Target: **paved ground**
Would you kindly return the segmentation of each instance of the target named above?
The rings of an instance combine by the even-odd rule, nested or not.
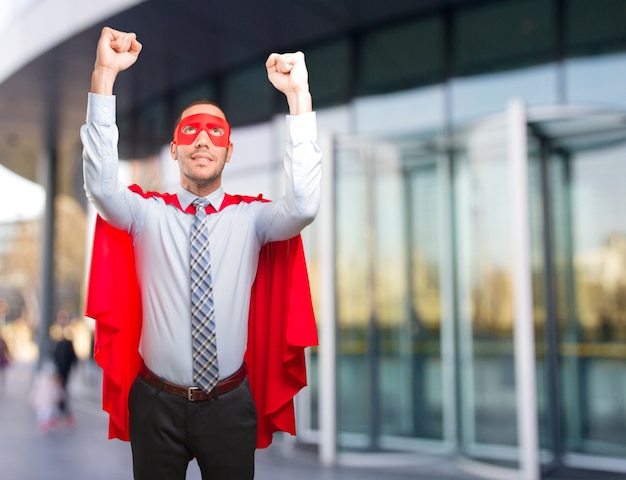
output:
[[[132,480],[129,443],[106,439],[107,415],[100,409],[99,392],[100,379],[98,370],[83,364],[71,379],[72,404],[76,419],[75,428],[59,427],[47,433],[40,432],[36,426],[34,413],[28,402],[28,394],[33,374],[33,365],[17,364],[11,366],[7,371],[4,385],[0,385],[0,477],[4,480]],[[300,447],[290,447],[285,442],[275,441],[273,447],[258,451],[256,480],[405,480],[409,479],[430,480],[473,480],[477,478],[459,470],[454,463],[443,458],[425,458],[417,465],[379,469],[368,467],[324,467],[320,465],[315,454]],[[191,463],[186,480],[201,480],[200,473],[196,463]],[[551,478],[567,479],[580,477],[560,476]],[[600,480],[608,477],[594,478],[586,475],[586,479]]]
[[[106,439],[107,417],[100,407],[99,398],[99,376],[97,370],[83,364],[71,377],[72,404],[76,419],[75,428],[59,427],[46,433],[40,432],[36,425],[34,413],[28,402],[28,394],[33,375],[33,366],[28,364],[14,364],[6,372],[5,384],[0,389],[0,479],[9,480],[132,480],[129,443]],[[429,460],[416,471],[412,468],[377,470],[369,468],[342,467],[326,468],[320,465],[315,454],[300,448],[289,448],[284,442],[276,441],[273,447],[257,452],[257,480],[378,480],[382,479],[470,480],[475,477],[458,475],[453,466],[442,460]],[[188,471],[187,480],[201,480],[197,464],[192,463]]]

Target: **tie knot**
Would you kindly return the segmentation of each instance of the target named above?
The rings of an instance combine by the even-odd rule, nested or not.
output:
[[[203,198],[198,198],[193,201],[193,204],[196,209],[196,213],[201,213],[199,212],[205,213],[205,210],[208,205],[208,203],[207,199]]]

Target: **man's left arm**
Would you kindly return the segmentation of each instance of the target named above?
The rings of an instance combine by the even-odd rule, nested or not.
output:
[[[312,101],[308,81],[308,73],[302,52],[282,54],[272,53],[268,58],[266,64],[269,79],[276,89],[286,95],[290,113],[287,117],[287,142],[284,160],[286,196],[264,209],[266,213],[260,215],[260,235],[263,242],[289,239],[298,234],[304,227],[312,222],[318,212],[320,199],[321,163],[321,152],[317,142],[317,129],[315,112],[312,111]]]

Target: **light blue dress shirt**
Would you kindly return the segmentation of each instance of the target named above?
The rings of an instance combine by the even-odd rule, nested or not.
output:
[[[143,319],[140,352],[148,368],[171,383],[192,386],[192,361],[189,262],[189,233],[193,217],[155,197],[147,199],[130,191],[118,178],[118,131],[115,121],[115,96],[105,96],[89,93],[86,123],[81,129],[85,188],[87,196],[102,217],[112,225],[128,232],[134,241],[137,271],[142,295]],[[285,240],[296,235],[313,220],[319,208],[321,169],[321,153],[317,143],[315,112],[287,117],[287,146],[284,161],[286,184],[286,196],[273,202],[238,203],[208,217],[210,251],[214,292],[218,354],[221,379],[231,375],[241,366],[247,343],[247,324],[251,288],[256,274],[259,250],[267,242]],[[194,201],[196,196],[180,187],[177,194],[183,210]],[[222,187],[206,197],[217,211],[225,198]]]

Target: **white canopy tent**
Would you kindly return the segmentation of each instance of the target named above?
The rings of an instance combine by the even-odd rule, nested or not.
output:
[[[0,164],[0,224],[33,220],[41,217],[44,209],[45,201],[45,189],[41,186],[16,174]]]

